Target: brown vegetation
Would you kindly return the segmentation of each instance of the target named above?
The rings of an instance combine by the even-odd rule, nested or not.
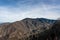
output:
[[[9,25],[5,24],[4,26],[2,23],[2,27],[0,24],[0,40],[60,40],[60,21],[55,21],[57,22],[53,24],[53,20],[51,24],[51,21],[49,24],[48,20],[46,23],[44,20],[42,22],[39,18],[38,20],[36,19],[30,19],[28,18],[26,19],[12,23],[7,24]],[[49,19],[49,21],[50,21],[50,20]]]

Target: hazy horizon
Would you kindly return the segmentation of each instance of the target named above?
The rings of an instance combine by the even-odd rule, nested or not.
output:
[[[0,22],[12,22],[24,19],[25,18],[45,18],[52,19],[56,19],[60,17],[60,0],[0,0]]]

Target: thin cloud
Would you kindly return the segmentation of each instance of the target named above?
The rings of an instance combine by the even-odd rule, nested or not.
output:
[[[10,6],[5,4],[5,6],[2,6],[0,5],[0,22],[14,22],[14,21],[18,21],[28,17],[30,18],[40,18],[43,17],[44,18],[56,19],[60,17],[60,5],[59,5],[60,3],[58,5],[57,0],[46,0],[44,1],[44,0],[19,0],[17,1],[17,0],[8,0],[11,3],[12,2],[13,4],[10,4]],[[14,3],[15,3],[15,4]],[[15,5],[15,6],[14,6]]]
[[[46,18],[55,19],[59,17],[60,17],[60,14],[57,12],[54,11],[58,11],[53,9],[58,9],[59,6],[57,6],[45,5],[45,4],[40,6],[39,5],[33,8],[34,7],[28,7],[27,10],[23,9],[21,10],[20,6],[19,8],[14,8],[4,7],[0,7],[0,21],[5,22],[12,22],[16,21],[21,20],[27,17],[31,18],[35,18],[39,17],[39,18],[43,17]],[[52,10],[52,11],[51,12],[51,10]]]

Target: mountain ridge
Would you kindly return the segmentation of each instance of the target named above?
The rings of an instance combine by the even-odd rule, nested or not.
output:
[[[18,21],[11,23],[10,22],[7,26],[7,24],[0,26],[0,39],[3,40],[20,40],[21,39],[23,40],[26,39],[26,37],[30,37],[28,36],[32,35],[42,32],[51,28],[52,26],[56,21],[57,20],[51,20],[43,18],[37,18],[35,19],[27,18],[20,21]],[[23,39],[21,38],[24,38],[25,39]]]

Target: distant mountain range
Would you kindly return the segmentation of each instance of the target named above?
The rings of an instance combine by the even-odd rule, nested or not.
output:
[[[37,19],[31,18],[26,18],[20,21],[18,21],[11,23],[6,23],[0,24],[0,40],[31,40],[27,38],[31,36],[29,35],[34,35],[45,31],[46,30],[50,30],[48,29],[52,28],[53,24],[58,20],[54,20],[43,18],[35,18]]]

